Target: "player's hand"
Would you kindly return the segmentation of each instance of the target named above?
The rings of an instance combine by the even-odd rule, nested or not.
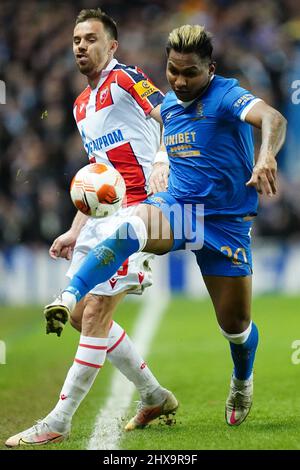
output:
[[[269,155],[265,158],[261,159],[259,158],[253,170],[252,175],[250,179],[246,184],[246,186],[255,187],[255,188],[259,194],[265,194],[269,196],[275,195],[277,191],[276,177],[277,175],[277,163],[275,158],[273,155]]]
[[[56,259],[60,257],[69,260],[71,260],[73,252],[77,237],[75,235],[71,230],[69,230],[55,239],[51,246],[49,250],[49,254],[51,258]]]
[[[153,193],[162,192],[166,191],[168,187],[169,165],[166,163],[158,162],[153,165],[153,167],[152,172],[150,176],[149,183],[150,191]]]

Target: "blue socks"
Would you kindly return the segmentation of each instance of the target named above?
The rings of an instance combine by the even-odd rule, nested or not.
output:
[[[140,245],[136,234],[131,224],[126,222],[121,225],[117,231],[90,251],[80,268],[73,277],[69,285],[65,290],[75,295],[77,302],[98,284],[102,283],[112,277],[128,257],[139,250]]]
[[[240,380],[245,380],[249,379],[252,373],[253,365],[256,351],[258,343],[258,331],[256,325],[252,323],[251,331],[247,339],[244,343],[240,344],[236,344],[230,341],[230,345],[231,353],[234,364],[234,377]]]

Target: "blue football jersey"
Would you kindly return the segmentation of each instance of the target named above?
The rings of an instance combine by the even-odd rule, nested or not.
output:
[[[237,80],[229,79],[215,75],[206,91],[198,98],[189,103],[180,102],[173,91],[168,92],[161,107],[161,113],[164,125],[164,141],[170,160],[169,192],[175,198],[188,203],[197,203],[204,204],[206,215],[240,215],[256,214],[258,198],[255,188],[245,186],[246,182],[250,179],[254,164],[254,150],[252,126],[244,121],[245,109],[259,100],[248,91],[240,87]]]

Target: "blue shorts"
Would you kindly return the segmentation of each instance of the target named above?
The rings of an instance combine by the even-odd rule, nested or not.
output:
[[[169,251],[176,251],[182,249],[192,250],[195,254],[197,262],[203,275],[222,276],[247,276],[252,274],[252,258],[250,244],[251,239],[250,234],[252,221],[247,220],[243,217],[235,216],[204,216],[204,206],[199,204],[188,204],[176,199],[167,192],[161,192],[147,198],[143,203],[158,207],[162,212],[169,222],[173,233],[174,239],[173,248]]]

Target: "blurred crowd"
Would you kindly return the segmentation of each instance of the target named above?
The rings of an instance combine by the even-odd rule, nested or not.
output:
[[[6,83],[6,104],[0,104],[0,247],[4,248],[23,242],[33,245],[48,244],[59,234],[68,228],[75,212],[68,196],[69,183],[76,170],[88,162],[72,114],[72,106],[75,98],[85,86],[85,80],[75,68],[72,51],[72,33],[76,16],[81,9],[101,6],[103,10],[114,17],[118,24],[120,44],[116,57],[122,63],[139,65],[165,92],[168,88],[164,74],[166,60],[164,49],[167,36],[171,29],[185,23],[204,24],[214,35],[214,57],[217,62],[217,72],[226,76],[235,76],[242,84],[284,113],[291,123],[289,142],[280,156],[279,194],[274,199],[261,201],[261,210],[255,228],[256,234],[286,238],[300,238],[300,138],[298,130],[300,104],[291,102],[291,88],[293,80],[300,79],[300,3],[293,0],[259,0],[251,2],[247,0],[147,0],[65,1],[57,2],[37,0],[1,0],[0,17],[0,79]]]

